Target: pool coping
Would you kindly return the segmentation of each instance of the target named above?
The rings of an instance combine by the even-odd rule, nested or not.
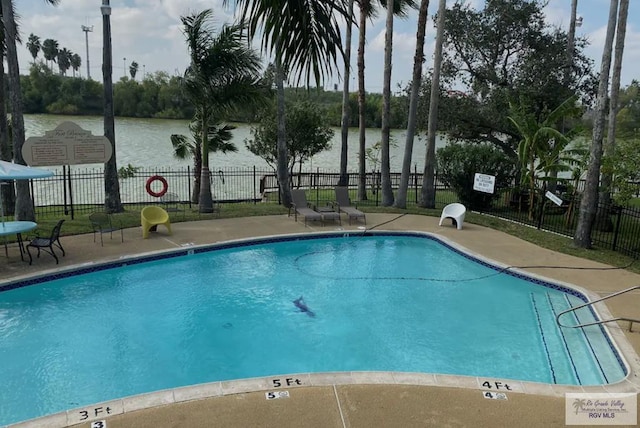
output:
[[[178,403],[230,395],[264,391],[265,393],[287,389],[311,387],[359,384],[428,386],[433,387],[452,387],[497,392],[520,393],[560,397],[567,393],[640,393],[640,359],[622,330],[605,324],[602,328],[610,338],[610,343],[618,353],[627,371],[626,377],[615,383],[591,386],[552,384],[485,377],[428,373],[360,371],[289,374],[206,383],[161,390],[102,402],[15,423],[9,427],[58,427],[99,420],[109,416]],[[390,230],[362,231],[334,231],[328,231],[285,234],[229,240],[212,244],[188,245],[177,248],[121,256],[116,260],[82,263],[67,267],[43,271],[38,274],[15,277],[8,281],[0,281],[0,292],[14,288],[12,284],[28,282],[37,283],[53,276],[69,276],[72,272],[101,270],[133,262],[137,263],[198,252],[300,238],[310,239],[333,236],[365,234],[417,235],[436,240],[462,254],[467,255],[494,268],[504,269],[509,266],[477,253],[441,235],[423,231],[394,231]],[[579,286],[515,268],[505,272],[576,291],[592,301],[601,298],[597,294]],[[592,306],[600,319],[613,318],[603,301]],[[296,379],[301,382],[287,385],[286,379]],[[279,380],[282,386],[276,386],[275,380]]]

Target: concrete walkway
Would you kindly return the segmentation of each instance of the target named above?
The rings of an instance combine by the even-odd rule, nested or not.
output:
[[[78,409],[25,423],[19,426],[69,426],[90,427],[93,420],[105,420],[108,427],[364,427],[553,427],[565,425],[565,392],[640,392],[640,351],[640,326],[635,326],[635,332],[628,332],[628,323],[609,327],[633,371],[625,381],[604,387],[563,387],[514,381],[505,401],[484,398],[481,379],[473,377],[390,373],[351,373],[282,375],[282,379],[293,377],[301,380],[302,386],[275,389],[269,382],[273,378],[216,383],[155,393]],[[0,286],[21,277],[54,273],[77,265],[115,260],[139,254],[260,236],[343,230],[358,230],[358,225],[307,226],[286,216],[231,218],[172,224],[173,235],[169,236],[162,229],[143,240],[140,228],[126,229],[122,243],[119,233],[105,240],[103,247],[94,242],[91,234],[63,237],[62,242],[67,254],[57,267],[51,255],[43,254],[30,265],[20,260],[17,246],[9,247],[9,258],[0,261]],[[506,234],[468,223],[459,231],[449,225],[438,227],[438,218],[412,215],[367,214],[367,227],[377,230],[407,230],[433,233],[479,257],[507,266],[535,266],[580,267],[585,269],[524,268],[520,270],[583,288],[593,299],[639,284],[640,276],[624,270],[597,270],[608,266],[543,249]],[[598,306],[599,312],[640,319],[640,293],[634,292]],[[266,392],[278,393],[285,390],[290,394],[287,398],[267,400]]]

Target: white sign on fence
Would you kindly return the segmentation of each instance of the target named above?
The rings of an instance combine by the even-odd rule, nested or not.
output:
[[[109,140],[104,136],[93,136],[91,131],[85,130],[73,122],[68,121],[62,123],[51,131],[45,131],[45,136],[28,138],[23,145],[22,154],[25,161],[29,166],[69,165],[101,163],[107,162],[112,157],[112,147]]]
[[[475,173],[473,189],[481,192],[493,194],[495,189],[495,176],[484,174],[479,173]]]
[[[550,191],[546,191],[545,196],[554,203],[559,206],[561,206],[563,202],[563,200],[551,192]]]

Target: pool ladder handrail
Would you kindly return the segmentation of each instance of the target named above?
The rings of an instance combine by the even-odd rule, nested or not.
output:
[[[629,331],[632,331],[632,327],[634,322],[640,323],[639,319],[624,317],[620,317],[604,320],[602,320],[574,325],[563,325],[560,321],[561,316],[567,313],[572,312],[584,307],[591,306],[596,303],[600,302],[619,295],[624,294],[637,289],[640,289],[640,284],[608,295],[599,299],[592,301],[586,303],[578,306],[572,307],[557,314],[556,318],[557,326],[569,328],[580,328],[593,325],[598,325],[611,322],[622,321],[629,321]]]

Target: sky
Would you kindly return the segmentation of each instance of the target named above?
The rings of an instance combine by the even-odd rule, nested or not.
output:
[[[223,6],[222,0],[111,0],[111,15],[113,66],[113,78],[117,81],[127,73],[132,61],[139,63],[138,80],[145,74],[163,71],[173,75],[182,75],[188,63],[188,53],[179,17],[209,8],[213,10],[214,27],[233,22],[233,9]],[[59,5],[53,7],[43,0],[19,0],[14,3],[20,16],[19,29],[24,44],[18,48],[21,73],[27,75],[32,58],[25,45],[31,32],[42,40],[50,38],[58,41],[60,49],[66,48],[82,57],[81,76],[87,77],[87,39],[90,78],[102,81],[102,31],[101,0],[60,0]],[[392,92],[410,83],[415,47],[417,11],[413,11],[406,19],[396,19],[394,23],[393,46]],[[610,0],[578,0],[578,14],[583,20],[576,33],[578,37],[586,37],[590,44],[585,53],[594,60],[596,71],[599,71],[606,30]],[[385,27],[385,16],[383,12],[367,26],[367,41],[365,62],[366,86],[368,92],[382,92]],[[622,72],[622,86],[626,86],[634,79],[640,78],[640,0],[631,0],[630,4]],[[548,22],[568,31],[571,0],[549,0],[544,12]],[[429,19],[425,47],[425,70],[431,67],[435,35],[432,18],[437,9],[438,0],[430,0]],[[355,31],[352,52],[350,90],[356,91],[356,72],[357,32]],[[326,79],[323,85],[326,89],[333,89],[335,84],[342,90],[341,71]],[[478,8],[484,4],[484,0],[466,0],[472,6]],[[83,31],[83,26],[93,30],[89,32]],[[448,5],[455,0],[447,0]]]

